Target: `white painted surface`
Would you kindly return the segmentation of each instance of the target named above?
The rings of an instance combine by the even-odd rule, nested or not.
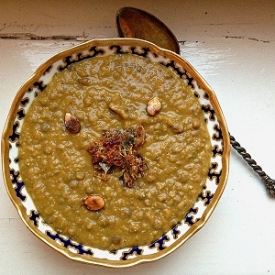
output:
[[[0,88],[0,128],[1,132],[14,96],[21,85],[35,70],[44,61],[57,52],[77,44],[82,40],[98,37],[113,37],[117,35],[115,24],[115,14],[120,7],[129,6],[145,9],[163,20],[175,33],[181,43],[182,56],[189,61],[215,90],[226,118],[230,132],[252,155],[270,176],[275,177],[275,164],[273,160],[275,153],[274,141],[275,127],[274,119],[275,115],[275,4],[274,0],[260,1],[193,1],[189,0],[151,1],[74,1],[70,0],[58,1],[14,1],[0,1]],[[232,150],[230,173],[227,186],[215,211],[205,226],[179,249],[165,258],[155,262],[121,270],[114,270],[81,264],[70,260],[59,254],[32,235],[20,219],[6,193],[2,177],[0,179],[0,274],[147,274],[275,274],[275,200],[268,197],[260,180],[236,153]],[[52,35],[70,37],[69,41],[49,39]],[[49,40],[28,40],[29,35],[45,37]],[[5,39],[10,36],[18,39]]]

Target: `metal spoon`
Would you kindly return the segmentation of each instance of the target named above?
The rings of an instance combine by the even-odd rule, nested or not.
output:
[[[152,42],[157,45],[163,48],[169,49],[179,54],[180,50],[179,44],[175,36],[169,28],[162,22],[157,18],[151,14],[145,11],[131,7],[124,7],[117,12],[116,20],[118,33],[119,37],[138,38],[143,39]]]
[[[159,46],[173,51],[180,55],[179,44],[176,37],[168,27],[161,21],[157,18],[151,14],[145,11],[136,8],[130,7],[124,7],[117,12],[116,19],[118,34],[121,37],[138,38],[150,41]],[[271,197],[275,198],[275,180],[270,178],[262,169],[246,150],[242,147],[230,133],[229,134],[231,146],[238,152],[247,163],[260,177],[266,188],[268,193]]]

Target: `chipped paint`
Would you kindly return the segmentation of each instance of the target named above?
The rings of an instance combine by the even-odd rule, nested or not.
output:
[[[230,36],[226,35],[228,36],[224,36],[225,38],[230,39],[245,39],[254,41],[259,42],[267,43],[271,43],[271,41],[267,40],[258,39],[253,37],[237,36]]]
[[[86,41],[88,40],[88,36],[65,35],[37,35],[30,33],[2,33],[4,34],[0,34],[0,39],[20,40],[64,40],[69,41],[67,40],[80,41]]]

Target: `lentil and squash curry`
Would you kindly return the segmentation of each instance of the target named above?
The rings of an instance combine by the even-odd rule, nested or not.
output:
[[[124,54],[121,55],[100,56],[75,63],[55,75],[44,91],[39,94],[30,107],[25,117],[21,133],[19,152],[19,162],[21,175],[27,189],[44,221],[59,233],[65,235],[82,244],[102,249],[114,250],[124,247],[149,244],[182,220],[193,205],[205,184],[210,163],[211,151],[210,139],[200,104],[189,86],[171,69],[139,56]]]

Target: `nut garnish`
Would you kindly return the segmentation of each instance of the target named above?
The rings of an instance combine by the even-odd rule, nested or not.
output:
[[[148,101],[147,106],[147,113],[152,116],[154,116],[159,112],[161,108],[161,104],[160,100],[157,96],[155,97],[154,97],[150,100]]]
[[[80,121],[74,116],[72,114],[68,113],[65,114],[64,123],[66,128],[69,132],[74,133],[78,133],[80,131],[81,127]]]
[[[83,199],[83,203],[86,207],[88,210],[95,211],[102,209],[104,206],[104,201],[102,197],[98,195],[90,195]]]

